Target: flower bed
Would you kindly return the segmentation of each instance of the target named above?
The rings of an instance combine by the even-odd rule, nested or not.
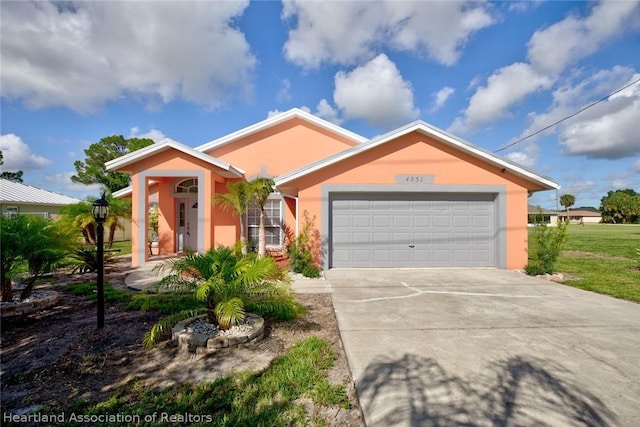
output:
[[[180,322],[172,329],[172,338],[178,345],[181,350],[194,352],[200,349],[206,349],[214,352],[226,348],[232,348],[247,343],[260,341],[264,336],[264,319],[258,315],[247,313],[244,322],[225,331],[220,330],[216,326],[209,323],[207,315],[202,315],[193,317]]]

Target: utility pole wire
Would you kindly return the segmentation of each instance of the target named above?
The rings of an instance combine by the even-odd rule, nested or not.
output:
[[[556,122],[541,129],[501,148],[494,151],[496,153],[504,150],[514,146],[540,133],[553,127],[562,122],[567,120],[596,105],[601,102],[606,100],[612,96],[630,87],[639,82],[640,82],[640,78],[596,101],[584,107],[576,112],[557,121]]]

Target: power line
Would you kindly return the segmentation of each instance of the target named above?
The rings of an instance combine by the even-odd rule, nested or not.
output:
[[[511,143],[504,147],[496,150],[493,152],[495,153],[499,152],[514,146],[538,134],[555,126],[560,123],[569,119],[596,105],[601,102],[606,100],[612,96],[637,83],[640,82],[640,78],[594,102],[584,107],[576,112],[557,121],[537,131],[519,139],[512,143]]]

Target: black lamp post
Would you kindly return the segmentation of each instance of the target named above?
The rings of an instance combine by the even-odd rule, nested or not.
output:
[[[104,240],[104,223],[109,214],[109,205],[105,198],[104,192],[100,198],[93,203],[92,210],[92,215],[97,224],[97,264],[98,268],[97,273],[97,325],[98,329],[103,328],[104,324]]]

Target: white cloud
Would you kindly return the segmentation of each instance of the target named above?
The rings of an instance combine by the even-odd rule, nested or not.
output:
[[[585,17],[571,15],[547,28],[536,31],[530,39],[528,45],[528,63],[519,62],[500,68],[488,77],[487,84],[479,87],[471,98],[468,107],[461,117],[457,117],[449,130],[456,132],[467,132],[505,116],[511,107],[537,91],[551,88],[558,80],[563,71],[580,60],[602,48],[606,43],[625,32],[640,29],[640,2],[602,2],[593,7],[590,14]]]
[[[316,111],[315,115],[331,122],[337,125],[341,125],[344,120],[339,116],[339,112],[333,107],[329,103],[326,99],[322,99],[316,107]]]
[[[341,111],[344,119],[364,119],[375,126],[382,127],[395,126],[417,118],[420,112],[414,105],[413,89],[410,83],[404,80],[394,63],[386,55],[382,54],[363,65],[349,72],[338,72],[335,76],[334,102]]]
[[[32,152],[30,146],[24,142],[20,137],[14,134],[5,134],[0,136],[0,151],[2,151],[4,164],[2,166],[2,170],[7,171],[16,171],[21,170],[25,172],[35,169],[40,169],[51,163],[51,160],[45,158]]]
[[[72,193],[76,198],[85,199],[89,196],[94,196],[104,190],[101,184],[92,184],[88,185],[71,181],[71,177],[77,173],[75,172],[63,172],[61,173],[52,174],[45,175],[44,180],[50,184],[47,188],[60,188],[61,193],[68,194]]]
[[[631,167],[631,170],[636,172],[640,172],[640,159],[639,158],[636,162],[635,161]]]
[[[590,158],[599,158],[616,159],[640,154],[640,141],[638,137],[640,133],[640,89],[636,89],[634,97],[616,97],[597,105],[562,127],[559,136],[559,141],[568,155],[584,155]]]
[[[243,34],[235,28],[233,20],[242,14],[249,2],[190,2],[186,5],[179,2],[2,2],[1,52],[2,68],[1,72],[2,96],[22,100],[30,109],[61,105],[82,113],[93,112],[105,103],[123,97],[137,98],[151,106],[182,99],[211,108],[220,106],[235,96],[247,96],[251,91],[250,74],[256,61]]]
[[[153,140],[155,142],[159,142],[167,138],[162,131],[153,128],[148,131],[144,133],[140,133],[139,127],[132,127],[129,134],[128,138],[132,138],[149,139]]]
[[[291,88],[291,84],[289,79],[283,79],[282,82],[282,86],[278,92],[276,96],[276,100],[281,103],[284,102],[291,100],[290,90]]]
[[[434,112],[442,108],[451,95],[455,92],[455,89],[447,86],[444,87],[434,94],[434,102],[431,111]]]
[[[515,63],[498,70],[488,78],[487,85],[478,88],[471,98],[463,118],[457,118],[449,129],[455,133],[465,133],[482,125],[507,115],[508,108],[520,101],[526,96],[534,91],[550,87],[552,83],[551,79],[543,75],[538,74],[530,64],[524,63]]]
[[[564,19],[544,29],[535,32],[528,43],[528,57],[532,65],[543,72],[551,74],[557,74],[573,63],[599,50],[605,43],[618,36],[624,31],[639,27],[638,20],[640,20],[640,3],[632,1],[606,1],[595,5],[592,9],[590,15],[584,18],[576,15],[569,15]]]
[[[521,147],[519,151],[510,152],[505,156],[512,161],[517,163],[525,167],[529,168],[533,167],[536,163],[539,157],[540,151],[538,146],[532,142]]]
[[[306,68],[316,68],[325,62],[352,66],[359,61],[371,59],[378,49],[385,47],[402,51],[409,51],[447,65],[453,65],[458,59],[464,45],[473,33],[494,23],[487,3],[462,1],[458,2],[400,2],[388,0],[377,2],[315,2],[293,0],[284,2],[283,19],[294,22],[284,49],[286,59]]]

